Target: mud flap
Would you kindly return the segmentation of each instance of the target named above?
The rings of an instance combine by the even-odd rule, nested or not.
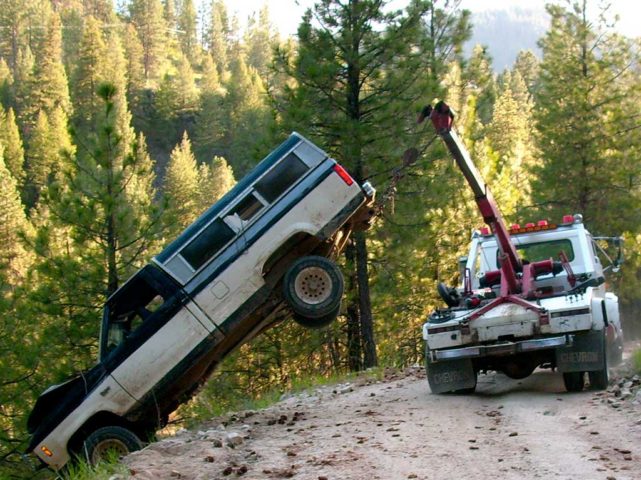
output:
[[[566,347],[561,347],[556,349],[556,364],[558,372],[574,372],[599,371],[603,369],[605,364],[605,351],[604,332],[601,330],[597,330],[586,333],[573,335],[573,345]]]
[[[429,360],[426,363],[427,376],[430,389],[435,394],[462,390],[467,389],[473,389],[476,385],[476,376],[471,359],[459,359],[455,360],[442,361],[434,363]]]

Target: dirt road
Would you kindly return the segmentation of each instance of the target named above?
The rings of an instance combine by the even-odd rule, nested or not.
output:
[[[126,458],[134,479],[184,479],[197,480],[226,478],[263,479],[291,478],[308,480],[337,479],[364,480],[385,479],[583,479],[641,479],[641,407],[634,397],[620,403],[604,392],[565,393],[560,374],[542,371],[518,382],[501,375],[481,375],[476,395],[430,395],[422,369],[417,368],[402,372],[388,372],[384,381],[363,380],[337,386],[320,388],[309,393],[285,399],[269,409],[258,412],[242,412],[230,418],[217,420],[195,432],[184,432],[152,445]]]

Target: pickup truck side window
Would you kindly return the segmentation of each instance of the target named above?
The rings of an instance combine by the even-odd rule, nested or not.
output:
[[[101,357],[118,347],[128,337],[134,332],[161,306],[166,302],[163,296],[151,285],[146,280],[143,275],[137,275],[124,285],[105,307],[106,331],[102,332],[105,337]]]
[[[180,252],[183,257],[195,271],[197,270],[217,253],[235,236],[235,232],[221,219],[217,219],[212,222],[202,231],[184,248]]]
[[[279,197],[303,175],[309,168],[294,153],[290,153],[261,179],[256,183],[255,188],[258,193],[270,203],[274,201]]]

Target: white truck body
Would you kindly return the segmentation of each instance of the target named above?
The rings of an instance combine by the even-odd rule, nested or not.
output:
[[[589,350],[573,350],[577,334],[592,334],[597,331],[605,335],[610,350],[620,350],[622,337],[617,295],[607,291],[603,282],[604,270],[597,244],[582,222],[580,215],[575,215],[571,221],[558,225],[546,225],[542,227],[529,227],[532,232],[516,233],[516,228],[510,237],[521,257],[529,261],[537,261],[552,257],[558,259],[562,250],[567,256],[572,272],[577,279],[572,286],[566,269],[557,275],[547,274],[536,279],[537,298],[529,302],[549,314],[542,319],[540,313],[521,304],[505,302],[478,316],[477,311],[483,304],[499,296],[500,284],[483,288],[481,280],[488,272],[497,270],[498,247],[495,236],[474,232],[465,266],[474,294],[483,299],[480,305],[471,308],[457,307],[435,312],[423,326],[423,338],[426,343],[426,353],[434,371],[435,365],[454,360],[471,359],[478,370],[510,370],[509,364],[512,358],[525,356],[534,352],[547,352],[547,355],[538,355],[523,371],[542,365],[556,367],[563,371],[575,363],[585,366],[583,360],[600,360]],[[593,284],[580,289],[581,284]],[[458,290],[462,293],[465,286],[461,285]]]

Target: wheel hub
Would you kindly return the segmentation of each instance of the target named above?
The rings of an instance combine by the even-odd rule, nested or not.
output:
[[[323,269],[316,267],[309,267],[302,270],[296,277],[294,285],[296,295],[305,303],[314,305],[319,304],[328,299],[331,293],[332,285],[332,281],[330,275]]]
[[[100,461],[106,459],[110,456],[113,455],[117,457],[123,457],[130,453],[128,448],[125,443],[117,439],[107,439],[100,442],[93,450],[91,454],[91,463],[94,465]]]

